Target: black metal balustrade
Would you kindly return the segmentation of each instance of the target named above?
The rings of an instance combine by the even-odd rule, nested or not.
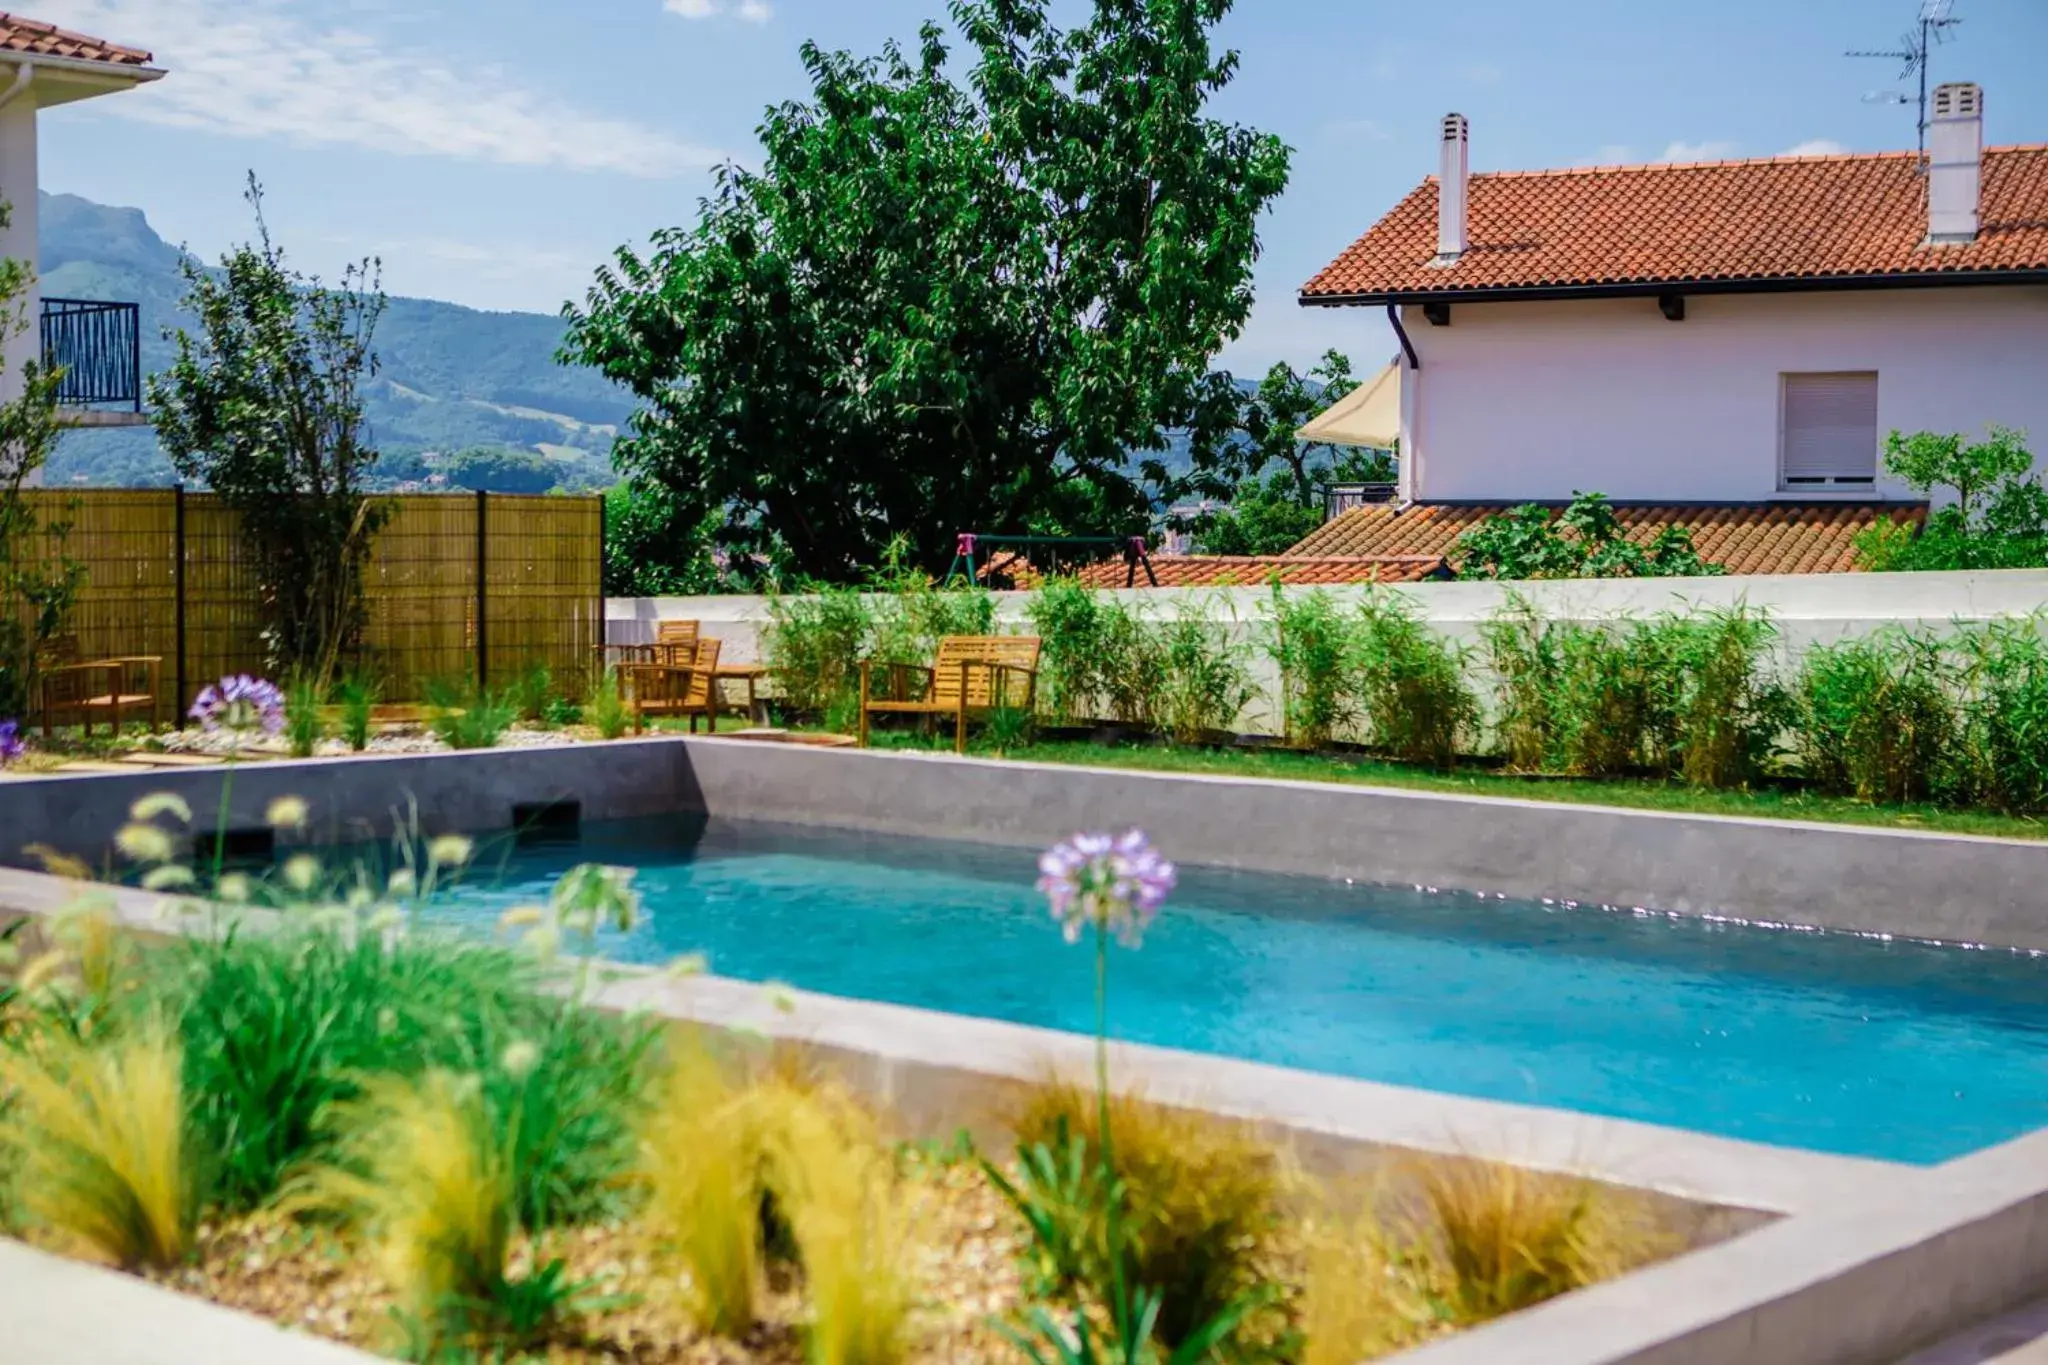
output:
[[[1397,484],[1390,482],[1368,482],[1324,485],[1324,516],[1326,522],[1358,507],[1392,502],[1396,496]]]
[[[64,367],[58,390],[58,405],[69,410],[119,405],[139,414],[143,402],[138,304],[47,297],[42,301],[41,348],[45,365]]]

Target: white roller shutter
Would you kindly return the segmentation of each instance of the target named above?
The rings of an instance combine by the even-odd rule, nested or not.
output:
[[[1874,483],[1877,458],[1877,373],[1787,373],[1782,376],[1781,479],[1784,488],[1869,487]]]

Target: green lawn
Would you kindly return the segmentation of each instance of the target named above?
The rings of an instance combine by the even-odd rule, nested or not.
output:
[[[2048,838],[2048,820],[1926,805],[1879,805],[1789,788],[1730,791],[1697,789],[1675,782],[1620,779],[1607,780],[1512,776],[1477,767],[1444,773],[1381,760],[1275,750],[1187,748],[1100,744],[1082,741],[1048,740],[1010,750],[1004,757],[1030,761],[1225,776],[1335,782],[1467,794],[1669,811],[1851,824],[2030,839]],[[929,740],[912,732],[876,732],[875,747],[950,749],[950,736]],[[978,756],[999,756],[978,745]]]

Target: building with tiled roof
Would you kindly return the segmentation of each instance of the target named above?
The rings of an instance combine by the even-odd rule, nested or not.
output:
[[[0,340],[0,360],[8,377],[20,375],[25,360],[38,357],[61,370],[58,393],[61,420],[74,425],[131,425],[143,423],[138,343],[140,320],[136,303],[101,299],[43,299],[35,272],[39,258],[39,121],[43,110],[81,100],[128,91],[164,76],[147,50],[68,30],[24,15],[0,11],[0,197],[8,206],[7,222],[0,229],[0,257],[24,261],[32,270],[27,295],[12,304],[40,322]]]
[[[1194,587],[1259,587],[1277,580],[1288,586],[1325,586],[1370,583],[1412,582],[1451,575],[1442,554],[1306,554],[1297,550],[1281,556],[1155,555],[1150,560],[1152,578],[1148,579],[1141,570],[1135,577],[1135,586],[1169,588]],[[1083,585],[1094,588],[1126,588],[1134,579],[1121,560],[1088,565],[1076,576]]]
[[[1457,114],[1444,120],[1440,168],[1302,287],[1304,306],[1374,309],[1359,319],[1360,343],[1373,345],[1384,312],[1399,348],[1400,502],[1481,510],[1530,501],[1564,503],[1582,490],[1649,507],[1789,508],[1810,521],[1814,506],[1915,502],[1913,492],[1885,475],[1879,452],[1889,431],[1982,432],[1989,423],[2024,428],[2048,439],[2048,144],[1984,147],[1985,96],[1975,85],[1944,85],[1935,92],[1927,165],[1910,152],[1468,174],[1469,125]],[[1379,547],[1334,549],[1318,533],[1302,553],[1380,553]],[[1405,515],[1366,508],[1353,525]]]

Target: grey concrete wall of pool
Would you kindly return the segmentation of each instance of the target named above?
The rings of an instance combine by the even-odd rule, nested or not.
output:
[[[235,825],[259,823],[270,799],[295,794],[314,803],[314,839],[384,834],[414,809],[424,833],[508,828],[516,805],[576,800],[586,820],[689,811],[1036,847],[1084,827],[1146,826],[1176,858],[1196,863],[1817,927],[2048,950],[2041,889],[2048,886],[2048,843],[1793,822],[1682,814],[1328,784],[1174,775],[936,756],[834,751],[733,740],[665,738],[598,745],[384,758],[246,764],[229,776],[220,768],[8,780],[0,785],[0,856],[20,863],[20,848],[38,842],[86,855],[105,849],[134,798],[158,789],[179,792],[207,822],[227,787]]]

